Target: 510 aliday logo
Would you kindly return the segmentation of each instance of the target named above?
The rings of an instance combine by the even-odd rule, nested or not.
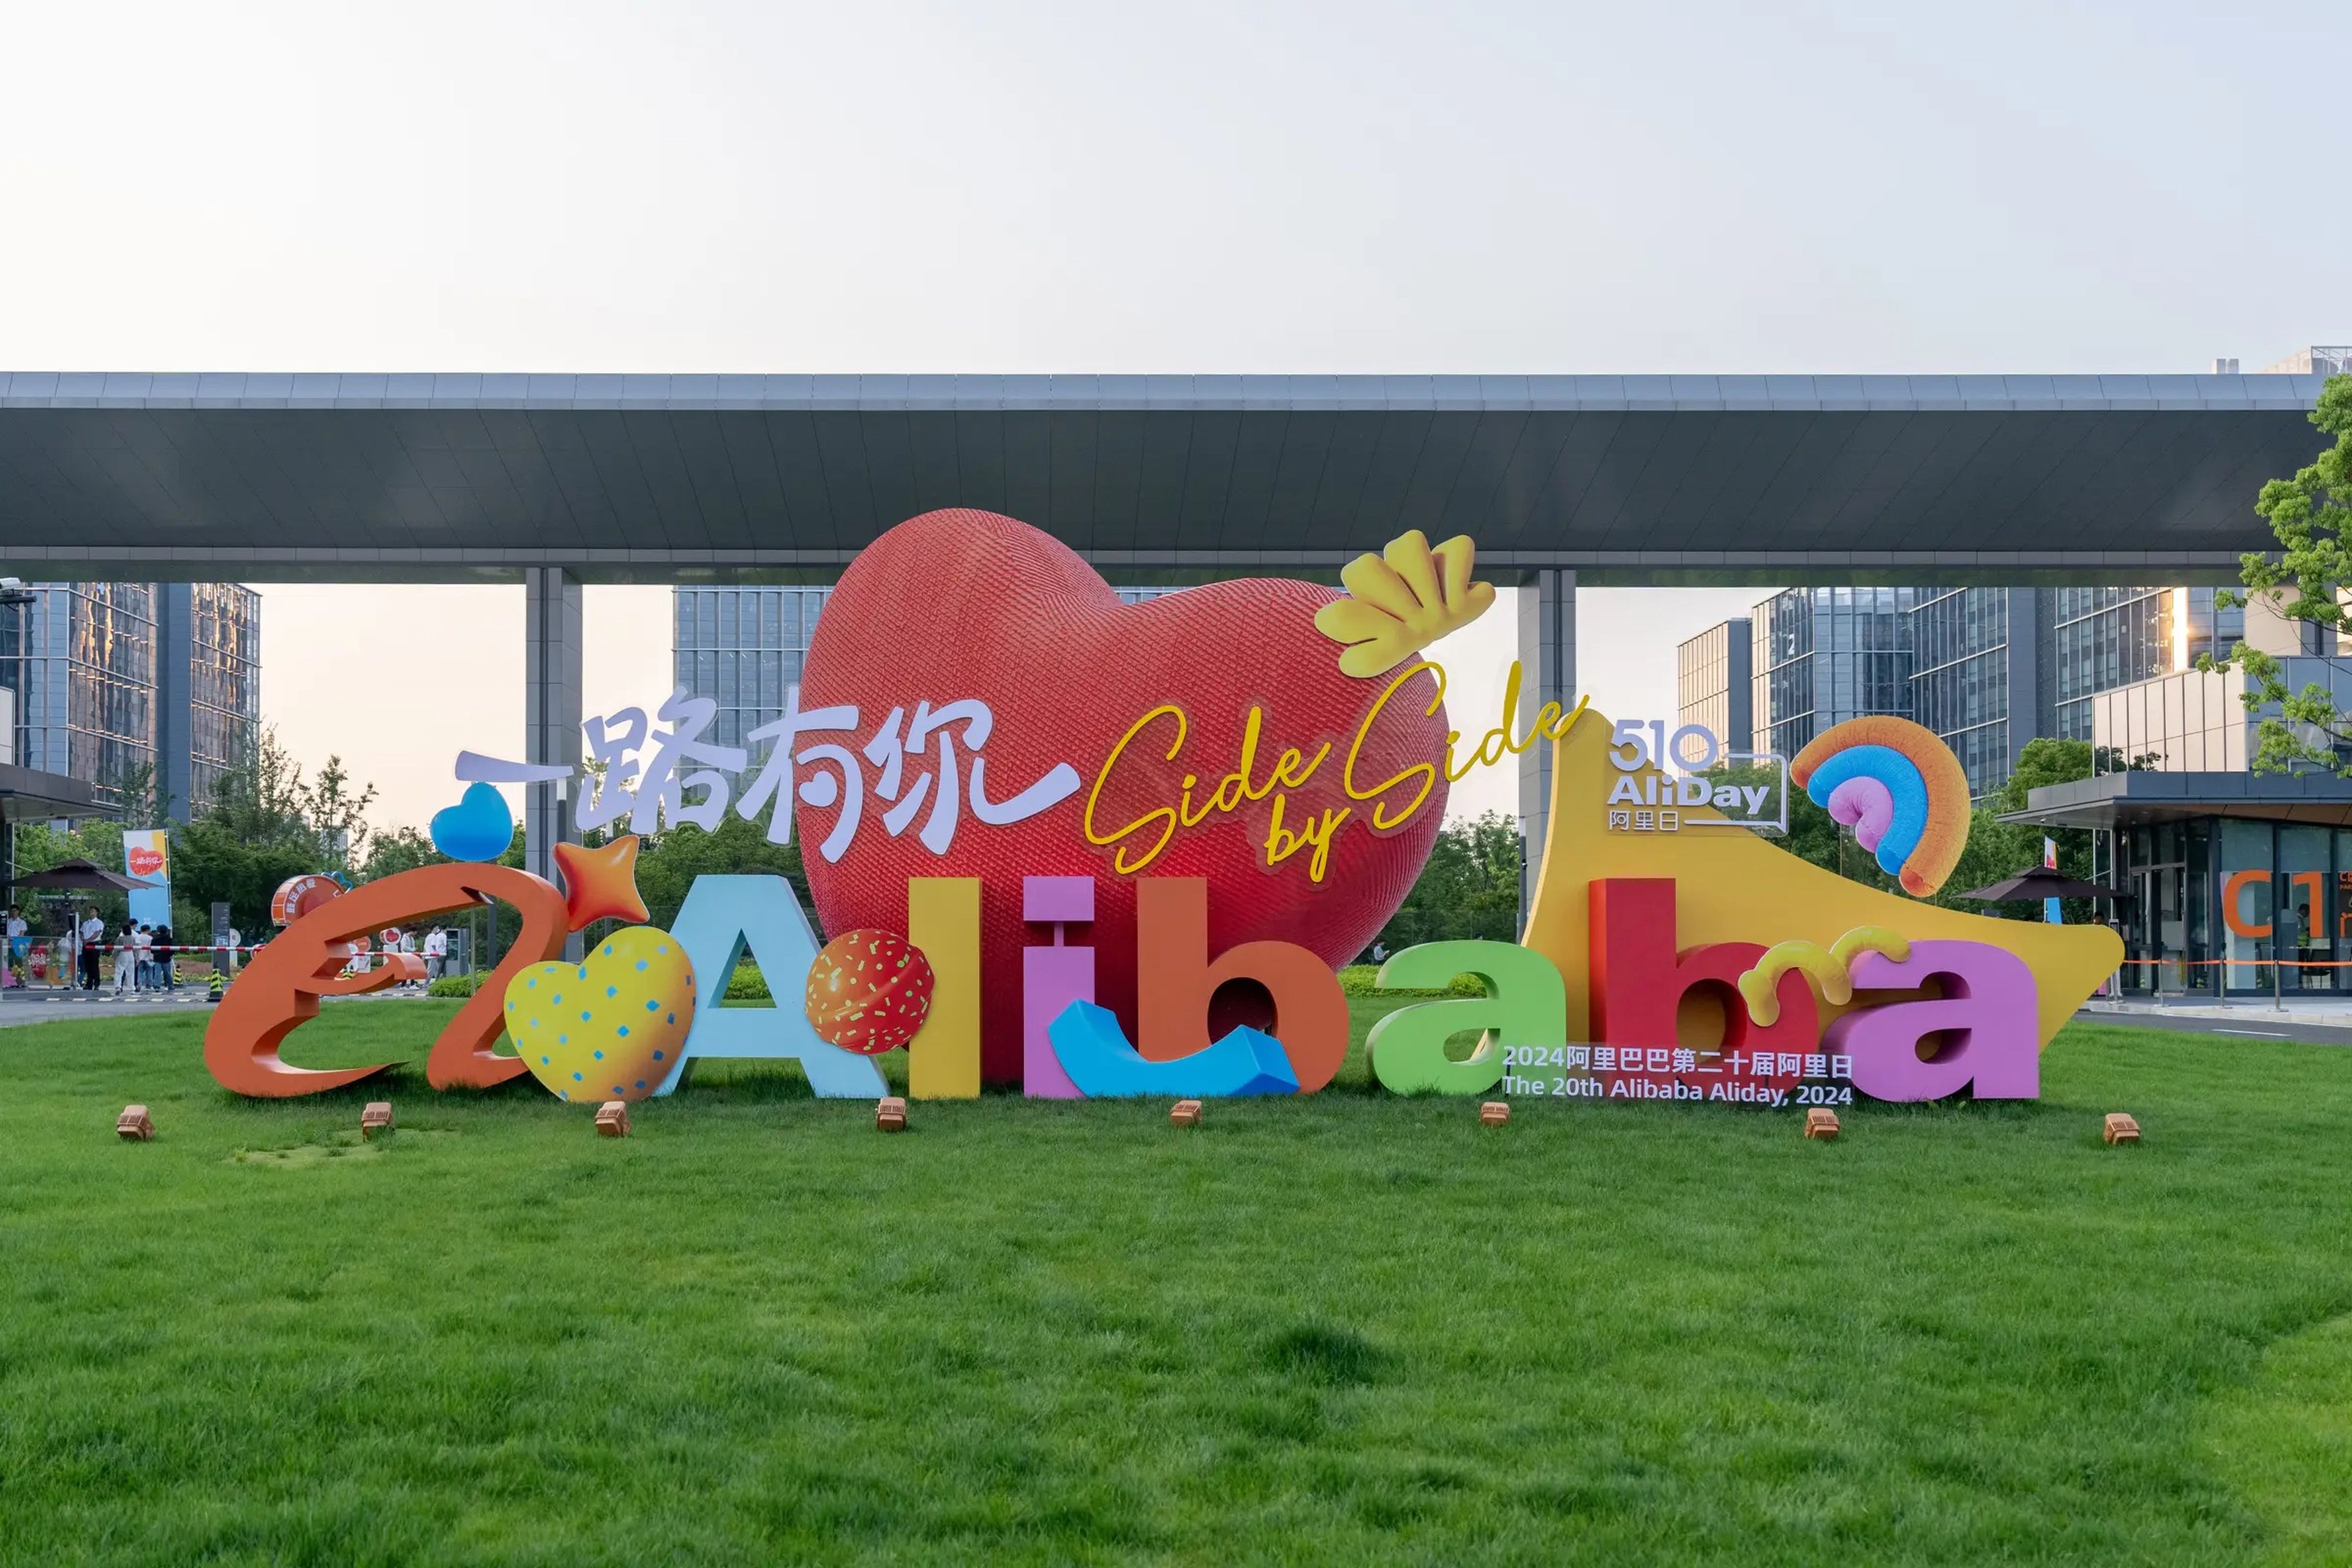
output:
[[[253,1096],[313,1094],[385,1069],[304,1069],[279,1049],[325,997],[395,984],[409,965],[347,972],[369,931],[502,900],[522,915],[514,949],[435,1040],[425,1068],[435,1087],[485,1087],[530,1073],[562,1100],[640,1100],[677,1090],[698,1058],[795,1059],[820,1097],[880,1097],[879,1055],[905,1049],[912,1096],[974,1096],[989,1084],[1042,1097],[1303,1095],[1329,1084],[1348,1051],[1349,1015],[1334,971],[1367,946],[1408,893],[1431,848],[1452,782],[1538,744],[1554,748],[1551,833],[1522,942],[1438,942],[1396,953],[1379,971],[1382,987],[1424,988],[1475,973],[1487,993],[1402,1006],[1371,1030],[1371,1072],[1392,1091],[1790,1104],[2036,1094],[2040,1048],[2121,954],[2112,931],[1999,921],[1926,905],[1965,847],[1969,803],[1958,763],[1929,731],[1895,718],[1837,725],[1790,760],[1725,753],[1716,737],[1545,705],[1522,718],[1516,669],[1497,721],[1469,742],[1446,715],[1444,670],[1419,654],[1492,605],[1466,537],[1433,546],[1413,532],[1344,568],[1344,593],[1290,578],[1226,581],[1129,605],[1073,551],[1009,517],[949,510],[904,521],[856,557],[837,585],[780,716],[731,748],[704,739],[716,703],[688,693],[583,723],[592,774],[572,796],[583,829],[717,824],[729,809],[801,846],[824,947],[789,883],[774,875],[703,876],[666,931],[649,926],[634,879],[636,837],[556,851],[563,887],[494,863],[512,828],[497,785],[564,774],[468,751],[457,763],[466,796],[433,824],[444,863],[346,889],[320,878],[281,894],[282,931],[230,987],[205,1036],[206,1064],[226,1088]],[[1752,830],[1785,825],[1785,788],[1801,787],[1851,827],[1909,896],[1877,892],[1800,861]],[[796,1007],[721,1008],[728,976],[748,951]],[[573,963],[560,959],[570,934],[602,918],[631,922]],[[1466,1030],[1481,1041],[1463,1060],[1445,1043]]]

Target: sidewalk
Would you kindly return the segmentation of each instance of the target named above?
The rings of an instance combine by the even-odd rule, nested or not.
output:
[[[2271,1020],[2321,1026],[2352,1026],[2352,995],[2299,995],[2290,991],[2277,1007],[2270,997],[2242,997],[2221,1003],[2210,997],[2094,999],[2079,1009],[2083,1015],[2105,1015],[2124,1018],[2141,1016],[2227,1020]]]

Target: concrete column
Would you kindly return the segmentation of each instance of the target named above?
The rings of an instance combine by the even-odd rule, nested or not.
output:
[[[1720,740],[1726,750],[1747,750],[1754,744],[1753,620],[1743,617],[1727,620],[1727,728]]]
[[[2026,742],[2049,733],[2053,717],[2044,710],[2042,669],[2043,629],[2039,613],[2043,594],[2037,589],[2026,588],[2007,590],[2007,727],[2009,760],[2012,774]]]
[[[191,819],[192,803],[194,613],[192,583],[167,583],[155,585],[156,633],[154,648],[156,700],[155,721],[156,769],[154,784],[163,816],[182,824]]]
[[[1517,588],[1518,658],[1523,668],[1520,721],[1549,701],[1559,702],[1563,710],[1573,708],[1575,685],[1575,572],[1548,568],[1532,573]],[[1521,819],[1523,849],[1519,921],[1523,931],[1546,841],[1552,778],[1550,745],[1540,743],[1519,754],[1518,814]]]
[[[526,573],[526,759],[532,763],[558,764],[574,771],[571,778],[526,785],[526,868],[541,877],[556,880],[552,847],[560,841],[578,842],[571,796],[580,783],[575,773],[582,759],[583,591],[578,581],[559,568],[527,568]],[[567,947],[567,956],[577,958],[580,942],[576,934]]]

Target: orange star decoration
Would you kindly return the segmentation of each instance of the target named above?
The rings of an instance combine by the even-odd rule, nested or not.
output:
[[[643,923],[649,916],[635,882],[635,862],[640,840],[631,834],[596,849],[559,842],[552,851],[565,886],[568,930],[578,931],[595,920],[609,917],[633,923]]]
[[[1471,580],[1475,552],[1470,538],[1460,535],[1433,548],[1420,531],[1411,531],[1391,542],[1381,555],[1363,554],[1341,569],[1348,595],[1321,606],[1313,619],[1317,628],[1332,640],[1348,646],[1339,660],[1344,675],[1369,679],[1385,673],[1433,642],[1476,619],[1495,602],[1492,584]]]

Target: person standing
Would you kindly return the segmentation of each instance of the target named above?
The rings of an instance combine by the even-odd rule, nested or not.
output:
[[[94,993],[100,989],[100,955],[105,933],[104,924],[94,906],[88,909],[79,929],[79,958],[82,988]]]
[[[28,952],[28,926],[19,908],[12,905],[8,910],[5,926],[7,946],[6,984],[13,986],[20,986],[25,983],[19,972]]]
[[[138,983],[139,944],[140,929],[136,921],[128,924],[114,944],[114,965],[111,977],[111,989],[118,998],[127,990],[135,990]]]
[[[426,963],[428,982],[444,977],[447,950],[447,932],[436,923],[428,932],[425,940],[423,949]]]
[[[152,934],[154,963],[154,973],[157,988],[168,994],[176,991],[175,960],[176,956],[176,943],[173,930],[168,923],[156,928]]]

